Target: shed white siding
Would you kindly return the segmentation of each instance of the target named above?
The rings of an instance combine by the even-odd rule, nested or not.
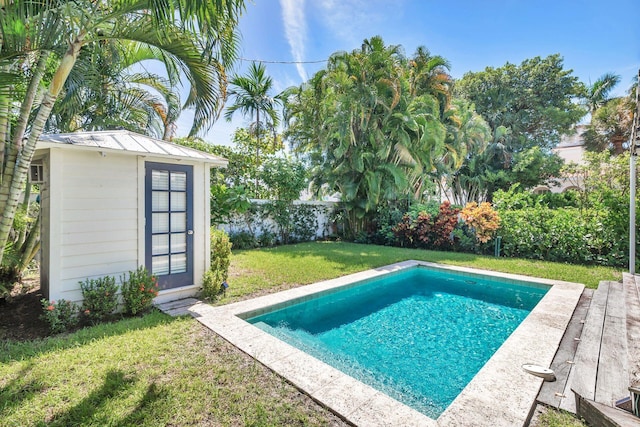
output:
[[[106,275],[115,276],[118,283],[122,275],[145,263],[145,218],[144,191],[145,161],[168,163],[166,158],[149,157],[114,151],[109,152],[71,147],[59,148],[53,147],[38,151],[38,155],[44,159],[46,181],[41,191],[42,223],[42,257],[41,278],[43,293],[51,300],[65,299],[79,302],[82,298],[79,282],[89,278],[98,278]],[[162,291],[157,300],[170,300],[193,293],[201,283],[203,274],[209,267],[209,165],[201,162],[180,160],[180,164],[193,165],[194,191],[194,284],[188,287]]]
[[[136,157],[113,153],[103,157],[99,152],[80,150],[65,150],[52,148],[47,163],[49,167],[49,179],[47,183],[49,198],[43,206],[43,235],[47,234],[45,228],[49,226],[48,253],[44,257],[49,260],[49,298],[54,300],[62,298],[73,301],[82,300],[79,282],[89,278],[95,278],[109,275],[117,277],[138,266],[138,197],[137,190],[138,174]]]

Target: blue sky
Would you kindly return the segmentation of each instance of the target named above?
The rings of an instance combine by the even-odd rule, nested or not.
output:
[[[350,51],[359,47],[364,39],[380,34],[387,45],[402,45],[407,55],[412,55],[417,47],[423,45],[433,54],[444,56],[450,63],[452,77],[459,78],[469,71],[483,71],[487,66],[499,67],[508,62],[519,64],[525,59],[559,53],[564,57],[564,69],[572,69],[575,76],[587,84],[607,72],[617,73],[623,77],[616,94],[621,95],[629,88],[640,67],[640,27],[637,23],[640,12],[638,0],[535,0],[451,0],[447,2],[424,0],[249,0],[240,24],[242,36],[241,57],[248,60],[285,61],[323,61],[336,51]],[[293,85],[298,85],[325,66],[324,62],[301,64],[265,64],[269,75],[274,79],[275,93]],[[234,129],[245,124],[245,120],[238,113],[231,124],[220,118],[204,139],[215,144],[229,144]],[[178,126],[178,136],[188,133],[189,114],[185,114]],[[242,74],[250,62],[242,60],[232,72]]]

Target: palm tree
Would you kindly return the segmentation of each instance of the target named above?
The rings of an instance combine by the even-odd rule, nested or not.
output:
[[[628,142],[631,135],[631,131],[635,106],[634,100],[630,97],[621,97],[612,99],[594,112],[591,121],[582,135],[584,139],[587,150],[600,152],[608,149],[617,155],[622,154],[625,150],[625,143]]]
[[[56,101],[84,49],[105,40],[145,46],[161,55],[167,67],[184,72],[190,86],[190,94],[184,105],[195,109],[192,135],[210,126],[218,116],[225,97],[225,66],[237,58],[238,39],[236,32],[239,17],[244,8],[244,0],[230,0],[223,2],[210,2],[199,0],[179,0],[168,2],[125,0],[114,2],[40,0],[36,1],[15,0],[2,3],[0,30],[0,116],[10,118],[0,121],[0,152],[5,161],[0,177],[0,247],[5,248],[17,208],[19,196],[25,186],[29,166],[39,139]],[[11,94],[21,94],[15,99]]]
[[[279,116],[277,108],[280,104],[279,98],[270,96],[273,86],[273,81],[271,77],[266,75],[266,67],[261,63],[252,62],[246,76],[235,75],[231,80],[229,94],[233,99],[233,104],[226,108],[225,117],[227,121],[231,121],[235,112],[238,111],[243,115],[253,118],[255,115],[255,120],[250,127],[256,136],[256,167],[259,167],[259,155],[261,130],[276,129],[280,122]],[[265,116],[264,123],[260,119],[261,113]],[[258,189],[258,180],[256,177],[256,193]]]
[[[327,189],[332,192],[339,192],[345,207],[348,232],[353,236],[365,230],[380,204],[395,200],[403,199],[421,191],[425,174],[429,173],[443,152],[446,130],[439,118],[439,103],[435,96],[425,90],[417,90],[412,95],[407,69],[407,63],[400,46],[386,46],[380,36],[363,41],[362,47],[351,52],[337,52],[329,58],[327,69],[319,72],[305,85],[285,91],[285,117],[287,121],[286,136],[297,152],[307,156],[311,169],[312,183],[316,190]]]
[[[582,136],[585,142],[586,149],[590,151],[603,151],[608,149],[617,155],[623,153],[630,136],[635,106],[634,98],[630,95],[623,97],[609,97],[609,93],[620,82],[620,76],[609,73],[600,77],[593,85],[589,86],[586,101],[591,113],[591,120]]]
[[[176,79],[162,77],[146,70],[143,63],[150,60],[162,60],[156,51],[138,45],[103,41],[83,49],[64,86],[63,93],[54,106],[52,113],[45,127],[45,132],[67,132],[121,128],[167,140],[172,138],[182,108],[177,87],[170,82]],[[171,72],[172,68],[166,68],[167,73]]]
[[[419,46],[409,62],[410,90],[413,97],[422,94],[429,94],[435,97],[439,103],[439,110],[442,117],[448,109],[451,98],[453,80],[449,74],[450,64],[444,57],[437,55],[431,55],[430,51],[423,46]]]
[[[621,78],[620,76],[612,73],[605,73],[592,84],[587,87],[587,92],[585,98],[585,103],[590,113],[593,115],[595,111],[606,104],[611,99],[609,95],[616,85],[620,82]]]

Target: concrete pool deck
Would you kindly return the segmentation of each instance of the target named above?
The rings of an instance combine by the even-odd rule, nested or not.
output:
[[[395,264],[223,306],[215,307],[200,302],[187,309],[196,319],[238,348],[283,377],[317,401],[351,423],[364,426],[509,426],[524,425],[528,420],[535,405],[537,395],[543,380],[527,373],[520,367],[524,364],[534,364],[546,367],[550,365],[584,288],[582,284],[557,281],[416,261],[407,261]],[[328,292],[364,280],[416,266],[423,266],[447,270],[469,276],[482,275],[500,281],[519,281],[552,286],[544,297],[438,419],[434,420],[267,333],[243,320],[272,310],[274,305],[282,307],[314,298],[316,294]]]

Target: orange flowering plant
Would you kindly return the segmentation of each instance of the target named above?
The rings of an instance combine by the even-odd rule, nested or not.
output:
[[[484,202],[479,205],[477,202],[469,202],[460,212],[460,216],[467,226],[474,231],[477,240],[482,243],[488,242],[496,231],[500,226],[500,218],[497,212],[495,211],[490,203]]]
[[[105,276],[97,279],[87,279],[83,282],[80,282],[83,299],[83,314],[93,323],[97,323],[106,319],[114,313],[117,308],[118,303],[117,298],[117,293],[118,287],[113,276]]]
[[[124,312],[134,315],[145,312],[150,309],[154,298],[158,295],[159,290],[156,277],[148,272],[145,267],[141,266],[136,271],[129,271],[128,278],[121,276],[121,289],[124,305]]]
[[[78,305],[72,302],[62,299],[55,301],[50,301],[46,299],[42,299],[41,302],[43,310],[41,317],[48,325],[51,332],[54,333],[59,333],[72,328],[78,324]]]

